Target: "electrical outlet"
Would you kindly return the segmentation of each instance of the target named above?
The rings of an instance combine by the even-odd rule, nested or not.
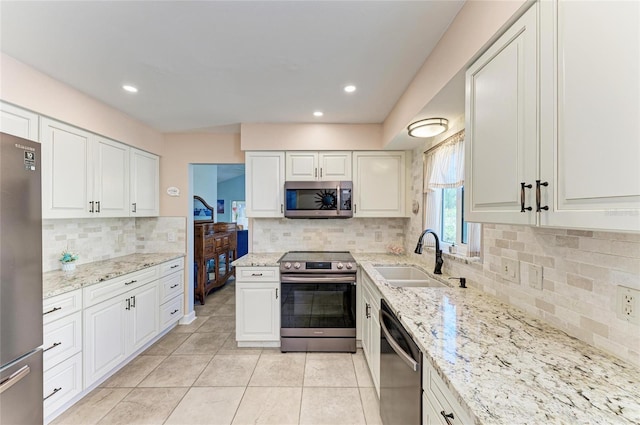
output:
[[[543,282],[543,267],[532,263],[521,262],[520,267],[520,274],[521,284],[525,285],[525,284],[534,289],[542,290]]]
[[[618,286],[616,296],[616,313],[618,318],[636,324],[640,324],[640,290],[630,288],[622,286]]]
[[[167,239],[168,237],[168,242],[176,242],[177,238],[176,233],[174,232],[168,232]]]
[[[502,277],[507,280],[516,283],[520,283],[520,278],[519,261],[514,259],[502,258]]]

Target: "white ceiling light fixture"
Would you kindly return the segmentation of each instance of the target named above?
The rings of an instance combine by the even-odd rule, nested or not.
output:
[[[313,114],[315,117],[322,117],[324,115],[322,111],[317,111],[313,112]]]
[[[429,118],[414,122],[407,127],[408,133],[410,136],[418,138],[428,138],[433,137],[440,134],[444,132],[448,129],[448,120],[443,118]]]
[[[356,86],[354,85],[347,85],[344,87],[344,91],[347,93],[352,93],[356,91]]]
[[[136,93],[138,92],[138,88],[134,86],[126,84],[121,87],[126,91],[132,93]]]

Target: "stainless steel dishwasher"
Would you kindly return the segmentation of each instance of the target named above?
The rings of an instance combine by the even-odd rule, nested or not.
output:
[[[421,403],[422,356],[419,349],[385,301],[381,299],[380,320],[380,408],[381,418],[384,425],[420,425],[422,420]]]

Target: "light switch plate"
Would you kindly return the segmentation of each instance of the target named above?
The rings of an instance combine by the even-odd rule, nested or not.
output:
[[[502,274],[501,272],[503,278],[514,283],[520,283],[520,278],[519,261],[514,259],[502,258]]]

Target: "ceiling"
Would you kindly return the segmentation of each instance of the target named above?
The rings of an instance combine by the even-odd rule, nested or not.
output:
[[[341,123],[382,123],[462,6],[463,1],[310,1],[13,1],[1,0],[0,5],[0,47],[3,52],[163,132],[203,131],[208,132],[238,132],[239,123],[301,123],[308,122]],[[130,83],[140,88],[137,94],[127,93],[120,87]],[[342,90],[346,84],[356,84],[357,90],[349,95]],[[316,110],[324,111],[324,117],[316,118],[312,114]]]

